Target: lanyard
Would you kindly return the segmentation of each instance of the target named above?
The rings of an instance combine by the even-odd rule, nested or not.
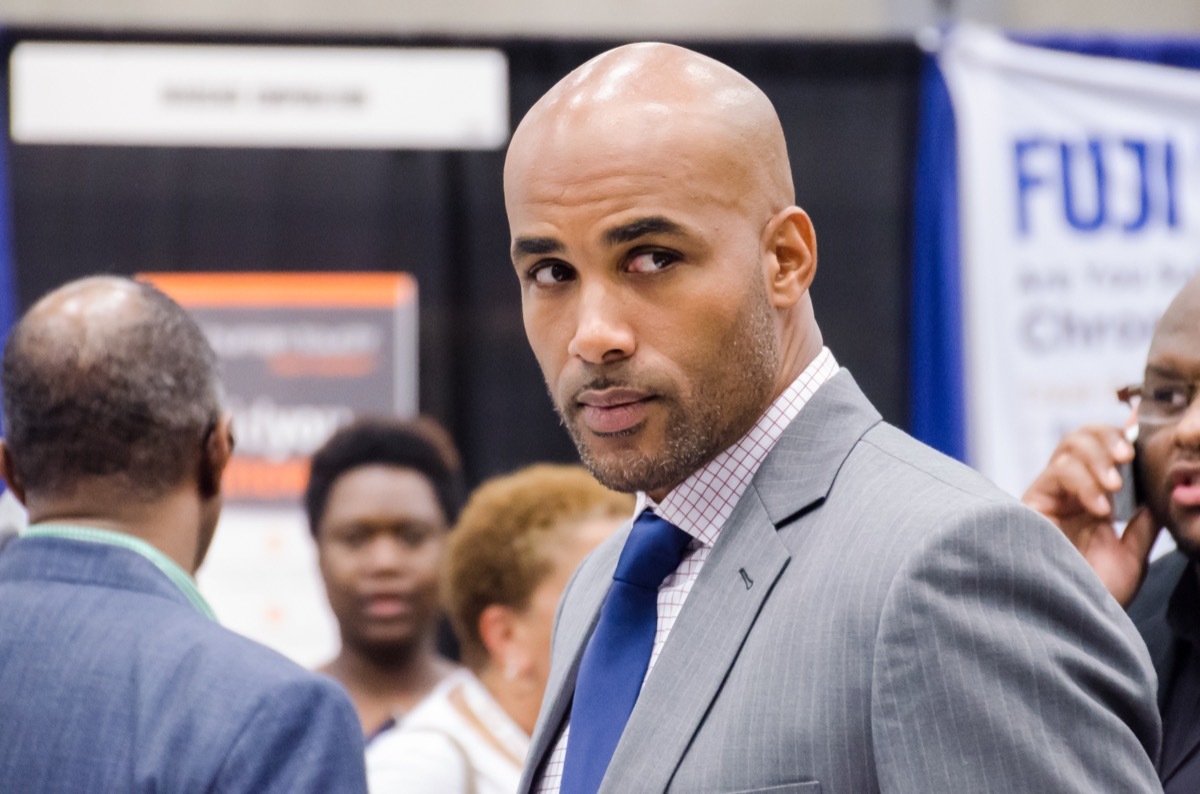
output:
[[[151,544],[141,539],[119,532],[62,524],[40,523],[32,526],[22,533],[22,537],[48,537],[95,543],[123,548],[137,553],[155,565],[181,592],[198,612],[216,623],[216,616],[197,588],[194,581],[177,563]]]

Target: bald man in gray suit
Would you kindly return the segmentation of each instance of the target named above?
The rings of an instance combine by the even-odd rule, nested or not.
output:
[[[783,133],[770,101],[740,74],[678,46],[647,44],[615,48],[574,71],[537,103],[514,134],[505,166],[505,194],[526,328],[555,404],[587,465],[608,487],[638,493],[637,519],[580,566],[559,607],[550,679],[521,788],[522,792],[1088,792],[1158,791],[1153,762],[1161,740],[1150,659],[1128,619],[1058,530],[977,475],[886,425],[823,342],[808,291],[816,271],[816,238],[809,216],[797,206]]]

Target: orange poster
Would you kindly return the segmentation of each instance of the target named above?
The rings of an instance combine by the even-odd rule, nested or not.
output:
[[[410,275],[391,273],[214,273],[210,274],[145,274],[142,278],[158,286],[187,308],[203,327],[221,362],[226,404],[233,414],[236,449],[222,482],[226,505],[210,552],[198,575],[198,583],[222,624],[282,652],[304,665],[315,666],[333,655],[337,647],[336,627],[326,602],[301,501],[308,474],[309,456],[340,426],[360,414],[411,416],[417,413],[417,286]]]

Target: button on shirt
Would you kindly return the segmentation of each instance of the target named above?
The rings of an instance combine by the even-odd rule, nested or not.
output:
[[[678,568],[660,585],[657,601],[658,624],[647,676],[653,669],[671,629],[685,602],[726,521],[757,471],[786,428],[821,385],[836,373],[839,367],[831,352],[823,347],[819,354],[770,406],[748,433],[675,488],[658,505],[644,493],[638,494],[635,516],[647,508],[694,537]],[[534,789],[537,794],[559,794],[570,726],[568,722],[564,727]]]

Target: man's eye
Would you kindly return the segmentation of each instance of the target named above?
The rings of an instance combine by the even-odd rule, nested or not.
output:
[[[1160,385],[1150,388],[1148,396],[1150,401],[1160,407],[1176,409],[1186,407],[1187,403],[1187,388],[1180,385]]]
[[[560,283],[572,280],[574,276],[574,269],[570,266],[561,262],[555,262],[546,264],[536,268],[531,274],[534,281],[540,284],[551,284]]]
[[[631,273],[653,273],[664,269],[675,263],[680,258],[676,255],[665,251],[649,251],[638,254],[630,260],[628,268]]]

